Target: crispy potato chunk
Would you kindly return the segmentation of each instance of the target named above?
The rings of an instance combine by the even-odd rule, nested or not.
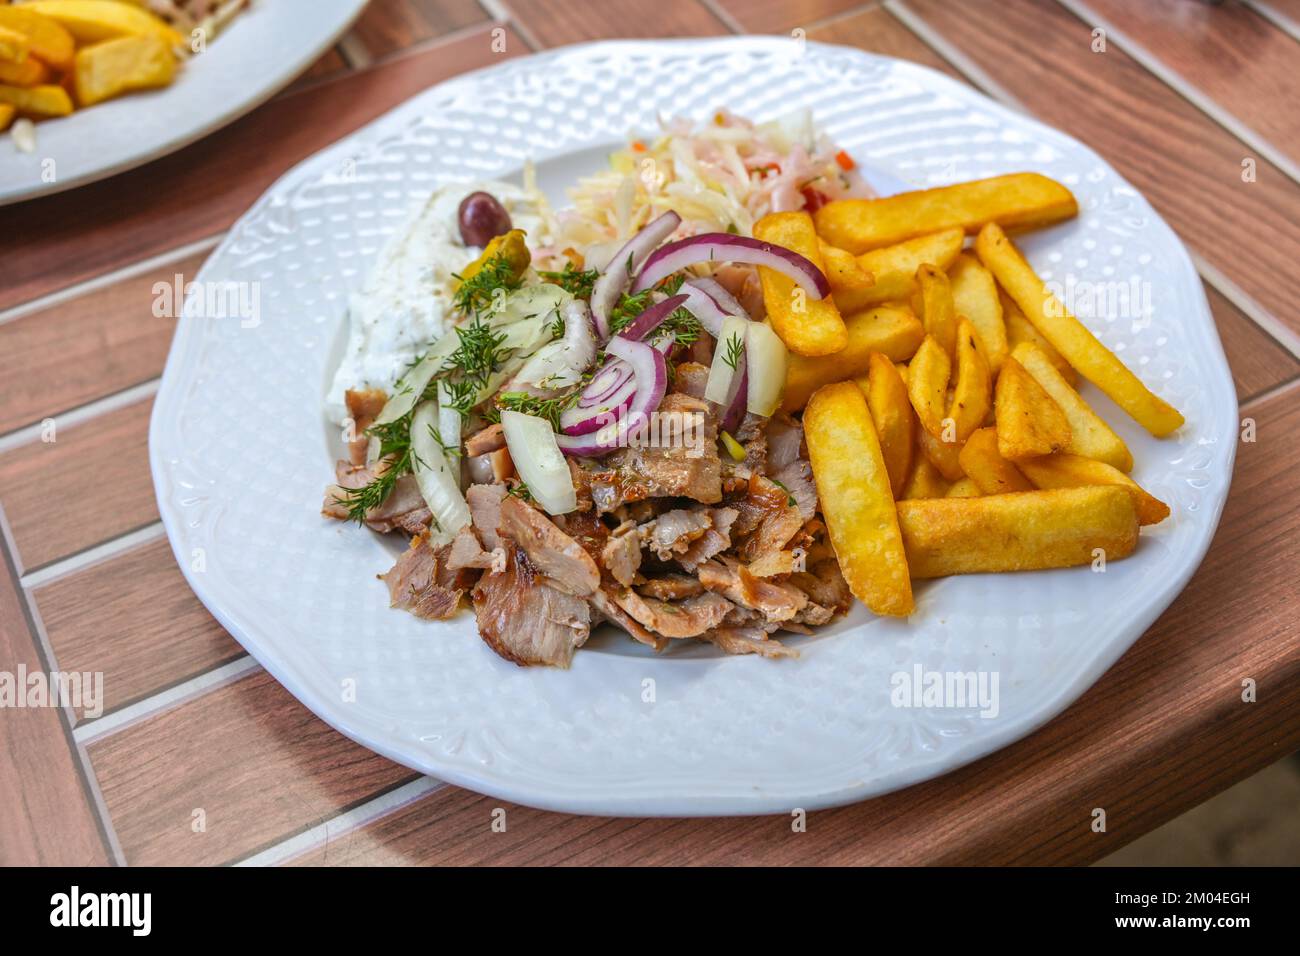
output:
[[[39,119],[67,115],[72,112],[72,102],[66,90],[56,85],[43,85],[27,88],[0,85],[0,103],[6,103],[14,107],[17,113]]]
[[[22,33],[4,26],[0,24],[0,62],[19,64],[27,60],[29,52],[29,39]]]
[[[920,295],[920,307],[919,314],[928,335],[934,338],[947,354],[950,360],[956,359],[957,320],[950,282],[947,274],[937,267],[927,263],[918,268],[916,277]]]
[[[0,61],[0,84],[24,87],[29,87],[48,83],[52,75],[49,67],[42,61],[32,55],[19,63]]]
[[[169,44],[154,36],[128,36],[95,44],[78,51],[75,58],[75,89],[79,106],[90,106],[127,92],[166,86],[172,82],[176,71],[176,59]]]
[[[814,392],[823,385],[858,377],[868,372],[871,352],[879,352],[896,362],[910,359],[925,336],[920,322],[907,308],[882,306],[844,318],[849,342],[836,354],[814,358],[791,354],[784,393],[783,408],[791,413],[803,407]]]
[[[945,496],[949,498],[962,498],[979,497],[982,493],[978,485],[971,478],[962,478],[952,484]]]
[[[959,454],[962,447],[961,443],[944,441],[919,426],[916,431],[917,444],[923,454],[946,480],[950,482],[959,480],[965,476],[959,461]]]
[[[958,227],[973,235],[988,223],[997,223],[1008,229],[1043,227],[1077,215],[1077,202],[1066,186],[1036,173],[1018,173],[930,189],[907,192],[885,198],[836,200],[821,207],[814,215],[818,233],[835,246],[857,254],[885,246],[889,246],[927,233]]]
[[[1184,422],[1183,416],[1171,405],[1154,394],[1059,301],[1033,270],[999,225],[991,223],[980,230],[975,246],[977,254],[1029,320],[1077,371],[1099,388],[1153,435],[1163,437],[1178,429]]]
[[[1170,515],[1170,507],[1153,496],[1120,470],[1106,463],[1072,454],[1065,453],[1022,461],[1019,468],[1036,486],[1043,489],[1068,488],[1095,485],[1113,485],[1125,488],[1133,497],[1140,525],[1158,524]]]
[[[992,382],[990,366],[983,353],[973,324],[963,316],[958,325],[956,348],[956,378],[952,403],[949,412],[955,434],[956,443],[962,443],[985,422],[992,404]]]
[[[841,351],[847,344],[848,336],[845,324],[832,298],[812,299],[787,276],[761,265],[758,270],[767,314],[773,328],[792,353],[812,357],[825,356]],[[825,268],[811,214],[799,212],[768,213],[753,226],[754,238],[782,247],[805,257],[824,273]]]
[[[56,21],[34,10],[32,3],[19,6],[0,5],[0,27],[19,33],[26,37],[30,54],[56,70],[65,71],[71,68],[74,55],[74,41],[72,35]]]
[[[998,450],[996,428],[986,427],[977,430],[969,437],[959,453],[959,463],[966,475],[977,484],[983,494],[990,495],[1033,490],[1035,486],[1023,475],[1016,465],[1002,457]]]
[[[961,251],[965,235],[959,227],[923,236],[863,254],[855,258],[860,268],[874,277],[874,282],[870,287],[862,289],[834,289],[834,299],[844,315],[887,302],[908,300],[917,291],[916,272],[921,265],[929,263],[946,270]]]
[[[894,363],[885,354],[874,352],[869,355],[869,376],[867,380],[859,379],[859,385],[863,388],[879,439],[882,453],[895,497],[900,497],[910,471],[913,451],[914,417],[906,386]]]
[[[888,474],[865,397],[854,382],[826,385],[813,395],[802,419],[822,511],[841,570],[853,594],[880,615],[906,616],[914,610],[911,584]]]
[[[972,255],[961,253],[948,268],[955,313],[969,319],[978,335],[979,341],[992,373],[997,374],[1008,352],[1007,332],[996,283],[991,273]]]
[[[1035,379],[1012,357],[1005,362],[997,381],[995,403],[996,425],[999,452],[1005,458],[1013,460],[1044,455],[1065,450],[1071,438],[1070,425],[1063,411]]]
[[[1104,462],[1124,472],[1132,471],[1133,457],[1126,444],[1067,382],[1041,349],[1031,343],[1021,343],[1011,354],[1021,365],[1055,401],[1067,418],[1071,431],[1071,438],[1066,451]]]
[[[910,398],[920,424],[928,432],[938,438],[943,434],[947,389],[951,371],[951,362],[945,349],[930,335],[926,335],[909,364],[907,380]]]
[[[943,498],[951,486],[924,454],[916,454],[914,458],[912,471],[905,485],[903,494],[900,499]]]
[[[1038,347],[1058,370],[1065,381],[1072,387],[1077,387],[1078,374],[1051,344],[1025,317],[1019,308],[1000,287],[998,291],[1007,333],[1008,348],[1014,352],[1015,347],[1024,342],[1030,342]]]
[[[874,275],[868,270],[863,268],[856,257],[849,253],[819,239],[818,246],[824,266],[823,270],[831,286],[833,294],[871,290],[875,283]]]
[[[0,103],[0,131],[7,129],[16,114],[15,108],[11,105],[7,103]]]
[[[53,20],[70,33],[78,45],[86,45],[125,36],[154,36],[173,46],[184,45],[185,39],[164,21],[143,9],[113,0],[34,0],[21,8]]]
[[[898,519],[912,576],[919,579],[961,574],[1045,569],[1089,564],[1100,554],[1107,560],[1121,559],[1135,551],[1139,528],[1134,498],[1126,490],[1112,486],[1092,486],[976,497],[908,500],[897,503]]]

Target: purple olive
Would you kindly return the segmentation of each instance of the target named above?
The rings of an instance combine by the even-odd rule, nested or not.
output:
[[[466,246],[484,247],[494,238],[510,231],[512,227],[509,213],[497,199],[487,192],[477,191],[466,196],[459,206],[458,220],[461,237]]]

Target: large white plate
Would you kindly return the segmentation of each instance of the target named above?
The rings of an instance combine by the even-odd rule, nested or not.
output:
[[[119,173],[171,153],[224,126],[257,107],[322,55],[342,34],[366,5],[366,0],[315,0],[309,5],[297,0],[262,0],[243,13],[200,54],[187,62],[171,87],[129,95],[62,118],[37,123],[37,150],[29,155],[18,151],[8,136],[0,136],[0,205],[61,191]],[[54,160],[52,180],[47,174],[47,160]]]
[[[155,407],[149,444],[159,506],[179,562],[200,598],[245,647],[301,701],[348,736],[402,763],[464,786],[534,806],[588,813],[658,815],[780,812],[849,802],[934,777],[1020,738],[1065,708],[1124,652],[1181,590],[1208,548],[1228,488],[1234,452],[1236,397],[1199,280],[1180,242],[1137,192],[1089,149],[928,69],[839,47],[747,39],[587,44],[511,62],[437,86],[284,176],[242,219],[201,271],[203,285],[237,280],[260,290],[260,325],[198,317],[181,320]],[[1137,479],[1173,506],[1173,518],[1145,533],[1136,556],[1105,568],[949,579],[919,587],[917,615],[905,622],[873,619],[863,608],[816,637],[800,640],[797,662],[721,657],[694,645],[655,658],[621,636],[593,638],[568,671],[520,669],[483,646],[469,612],[447,623],[426,623],[388,608],[385,588],[374,577],[391,562],[391,545],[360,529],[318,517],[321,490],[339,446],[318,409],[339,345],[347,292],[359,287],[380,244],[432,187],[451,180],[517,173],[526,155],[536,158],[552,191],[592,165],[632,127],[651,129],[657,112],[706,116],[719,104],[764,119],[803,103],[815,108],[817,121],[881,178],[927,185],[1029,168],[1067,182],[1082,202],[1079,220],[1026,238],[1027,254],[1050,279],[1138,284],[1150,293],[1150,318],[1091,322],[1100,337],[1188,417],[1176,438],[1154,441],[1089,387],[1087,394],[1134,449]],[[924,671],[997,673],[999,714],[891,706],[891,677],[919,665]]]

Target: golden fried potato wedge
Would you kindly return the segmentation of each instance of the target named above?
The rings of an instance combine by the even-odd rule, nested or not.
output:
[[[75,87],[78,104],[84,108],[127,92],[166,86],[172,82],[176,71],[176,59],[169,44],[154,36],[128,36],[88,46],[78,51],[75,58]]]
[[[841,351],[847,345],[848,335],[844,321],[832,298],[812,299],[787,276],[760,265],[759,272],[767,314],[774,330],[793,354],[814,357],[829,355]],[[759,220],[753,227],[754,238],[782,247],[805,257],[824,273],[825,269],[811,215],[807,211],[771,213]]]
[[[997,223],[991,223],[980,230],[975,246],[977,254],[1025,315],[1078,372],[1098,387],[1153,435],[1163,437],[1178,429],[1184,422],[1183,416],[1172,406],[1154,394],[1059,301],[1037,275]]]
[[[957,320],[949,278],[945,272],[932,264],[920,265],[916,275],[920,302],[918,314],[928,335],[934,338],[947,354],[950,360],[956,359]]]
[[[112,0],[33,0],[22,5],[22,9],[54,20],[72,36],[78,45],[86,45],[125,36],[154,36],[175,47],[185,44],[185,38],[160,18],[141,8]]]
[[[885,354],[874,352],[869,355],[869,374],[866,380],[858,379],[859,385],[863,388],[878,436],[883,457],[895,497],[900,497],[910,471],[914,444],[914,417],[906,385],[893,362]]]
[[[18,64],[25,62],[28,58],[30,45],[28,37],[22,33],[4,26],[0,24],[0,62]]]
[[[1038,173],[1018,173],[873,199],[848,199],[829,202],[814,213],[818,233],[835,246],[857,254],[956,226],[973,235],[988,223],[997,223],[1012,230],[1046,226],[1077,215],[1077,200],[1065,186]]]
[[[1012,357],[1005,362],[996,384],[995,411],[999,454],[1014,461],[1066,450],[1072,435],[1069,422],[1063,411],[1035,379]]]
[[[904,487],[903,496],[899,499],[939,498],[944,497],[951,486],[924,454],[914,454],[912,471]]]
[[[922,264],[929,263],[946,270],[963,248],[964,234],[960,228],[953,228],[864,253],[856,258],[859,267],[873,276],[874,283],[866,289],[834,289],[834,296],[841,313],[845,315],[883,303],[908,300],[917,290],[916,271]]]
[[[16,111],[14,107],[7,103],[0,103],[0,132],[6,130],[14,118]]]
[[[1045,569],[1089,564],[1101,555],[1108,561],[1124,558],[1136,549],[1139,526],[1133,495],[1115,486],[1093,486],[975,497],[904,500],[896,506],[911,576],[920,579],[958,574]]]
[[[954,482],[944,497],[953,498],[963,498],[976,497],[980,496],[982,492],[978,485],[971,479],[967,477]]]
[[[998,450],[996,427],[986,427],[977,430],[967,439],[959,454],[959,462],[964,472],[980,489],[983,494],[990,495],[1033,490],[1035,486],[1025,477],[1015,464],[1002,457]]]
[[[948,269],[955,312],[969,319],[976,331],[990,370],[996,376],[1008,352],[1007,333],[996,283],[991,273],[971,254],[961,253]]]
[[[1033,344],[1026,342],[1017,346],[1011,355],[1043,388],[1055,401],[1067,418],[1071,431],[1071,439],[1065,451],[1104,462],[1124,472],[1132,471],[1133,456],[1125,443],[1068,383],[1043,351]]]
[[[833,294],[870,290],[875,284],[874,274],[861,266],[856,257],[844,250],[839,249],[819,238],[818,246],[822,259],[824,272],[832,289]],[[839,308],[839,302],[837,298],[835,303]]]
[[[1038,487],[1044,489],[1066,488],[1096,485],[1113,485],[1125,488],[1133,497],[1140,525],[1158,524],[1170,515],[1170,507],[1145,490],[1126,474],[1109,464],[1073,454],[1064,453],[1033,459],[1028,459],[1020,463],[1020,470]]]
[[[67,92],[61,86],[48,84],[28,88],[0,85],[0,103],[6,103],[14,107],[18,114],[36,118],[45,118],[63,116],[72,112],[72,102]]]
[[[958,324],[956,347],[956,377],[952,402],[948,417],[952,420],[956,444],[962,443],[977,429],[982,426],[992,405],[992,378],[989,363],[984,356],[980,340],[973,324],[963,315]]]
[[[951,482],[961,480],[965,475],[958,459],[962,444],[954,442],[947,442],[931,434],[923,428],[918,427],[916,431],[917,445],[924,457],[928,459],[945,480]]]
[[[932,336],[927,334],[909,363],[907,380],[910,399],[922,428],[936,437],[941,437],[943,433],[948,382],[951,374],[951,362],[947,352]]]
[[[836,354],[816,358],[797,355],[790,356],[782,407],[789,412],[797,411],[805,405],[813,392],[823,385],[859,377],[868,372],[871,352],[880,352],[896,362],[909,360],[925,336],[920,322],[907,308],[882,306],[844,318],[849,342]]]
[[[48,83],[52,74],[50,68],[42,61],[34,56],[30,56],[19,63],[0,60],[0,84],[24,87],[30,87]]]
[[[865,396],[854,382],[843,382],[824,386],[812,396],[803,417],[804,432],[823,514],[840,567],[852,593],[879,615],[908,616],[914,608],[910,580],[889,477]]]
[[[0,27],[26,36],[30,55],[37,58],[55,70],[65,71],[71,68],[74,54],[74,41],[72,35],[56,21],[34,10],[32,3],[18,6],[0,4]]]
[[[998,292],[1006,328],[1008,348],[1012,351],[1023,342],[1030,342],[1038,347],[1057,369],[1063,379],[1072,387],[1076,387],[1078,378],[1077,372],[1038,330],[1025,317],[1013,300],[999,287]]]

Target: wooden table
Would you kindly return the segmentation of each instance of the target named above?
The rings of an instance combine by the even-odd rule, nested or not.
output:
[[[1192,0],[906,0],[864,4],[851,0],[483,0],[376,0],[348,36],[296,83],[251,115],[178,154],[102,183],[0,210],[0,522],[4,527],[0,603],[0,669],[103,671],[107,708],[99,719],[48,708],[0,712],[0,863],[90,864],[351,863],[1084,863],[1095,860],[1300,746],[1300,615],[1295,577],[1300,550],[1300,317],[1296,288],[1300,216],[1300,0],[1257,0],[1212,6]],[[1230,500],[1208,558],[1185,592],[1128,654],[1067,712],[1030,738],[941,779],[852,807],[811,814],[806,833],[793,833],[789,818],[683,820],[585,819],[508,806],[506,833],[490,826],[498,801],[423,778],[352,743],[319,721],[250,660],[190,593],[162,536],[147,463],[146,426],[173,325],[150,314],[154,282],[192,276],[235,218],[285,169],[438,80],[532,50],[596,38],[792,31],[932,65],[1089,142],[1146,194],[1194,252],[1234,374],[1243,419],[1253,419],[1257,441],[1241,443]],[[1106,808],[1107,833],[1092,832],[1094,807]],[[1257,702],[1242,702],[1243,680],[1255,681]],[[506,53],[492,52],[496,30],[505,30]],[[41,441],[46,421],[55,422],[57,442]]]

